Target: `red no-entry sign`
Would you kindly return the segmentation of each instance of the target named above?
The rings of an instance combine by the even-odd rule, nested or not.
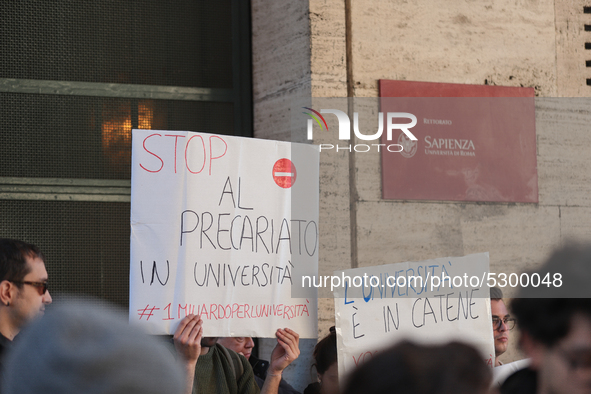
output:
[[[283,158],[278,160],[274,165],[272,170],[274,180],[277,185],[283,188],[289,188],[295,183],[297,174],[296,169],[293,163],[287,158]]]

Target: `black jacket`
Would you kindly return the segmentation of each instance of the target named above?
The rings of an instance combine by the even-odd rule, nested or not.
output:
[[[500,389],[500,394],[536,394],[537,390],[537,373],[529,368],[525,368],[517,371],[511,375],[505,380]]]

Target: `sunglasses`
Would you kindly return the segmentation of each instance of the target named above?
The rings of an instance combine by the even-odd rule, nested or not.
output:
[[[38,291],[41,296],[45,294],[47,292],[48,288],[48,282],[41,282],[21,281],[11,281],[12,283],[21,284],[25,284],[30,285],[36,287]]]

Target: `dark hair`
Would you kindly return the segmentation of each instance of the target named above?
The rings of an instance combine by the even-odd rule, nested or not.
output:
[[[519,293],[517,298],[513,300],[510,307],[521,329],[526,332],[535,340],[547,346],[553,345],[568,334],[573,315],[581,313],[591,316],[591,286],[591,247],[577,244],[570,244],[556,250],[539,270],[528,274],[531,279],[533,274],[538,274],[542,280],[547,276],[552,286],[542,285],[535,287],[531,286],[522,288]],[[560,287],[554,285],[555,274],[560,274],[560,282],[556,282]]]
[[[404,341],[384,351],[380,352],[369,361],[363,364],[350,375],[343,394],[357,394],[361,393],[380,394],[475,394],[488,392],[491,380],[491,370],[485,363],[482,356],[472,347],[458,342],[453,342],[443,345],[436,345],[426,346]]]
[[[330,367],[333,363],[337,362],[337,356],[336,333],[335,328],[336,327],[332,326],[328,335],[320,341],[316,345],[313,352],[313,357],[315,361],[314,365],[316,369],[319,374],[324,374]]]
[[[30,272],[26,262],[27,257],[30,258],[39,258],[44,261],[44,257],[40,250],[34,245],[22,241],[4,238],[0,238],[0,281],[7,280],[22,281],[25,276]]]
[[[490,290],[490,299],[495,301],[502,300],[503,296],[502,290],[500,288],[496,287],[491,287]]]

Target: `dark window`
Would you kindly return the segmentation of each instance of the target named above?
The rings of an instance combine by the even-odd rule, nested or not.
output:
[[[157,0],[133,1],[108,0],[76,1],[63,0],[49,1],[0,1],[0,128],[2,139],[0,146],[0,236],[22,239],[38,245],[46,255],[52,293],[84,293],[127,306],[129,282],[129,191],[132,128],[196,131],[230,135],[252,136],[249,2],[236,0],[200,1]]]

